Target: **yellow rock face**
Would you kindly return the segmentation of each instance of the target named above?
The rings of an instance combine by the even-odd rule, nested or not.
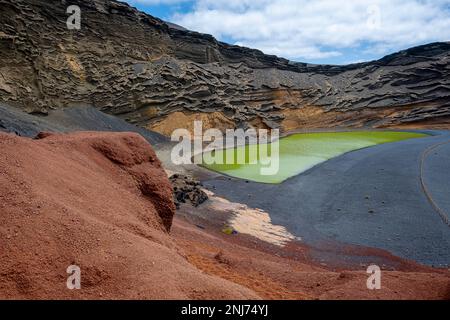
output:
[[[170,114],[161,120],[153,124],[149,124],[146,128],[168,136],[170,136],[174,130],[181,128],[186,129],[193,134],[194,125],[194,121],[203,121],[203,131],[212,128],[216,128],[223,131],[227,129],[234,128],[234,123],[223,115],[221,112],[204,113],[194,114],[193,113],[189,114],[182,112],[175,112]]]

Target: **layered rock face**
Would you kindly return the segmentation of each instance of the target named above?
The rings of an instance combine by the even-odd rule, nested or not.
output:
[[[0,29],[0,101],[26,110],[31,113],[46,114],[50,109],[84,105],[89,105],[138,125],[167,134],[197,118],[203,119],[208,127],[258,127],[281,128],[286,130],[315,127],[405,126],[430,124],[447,126],[450,122],[450,43],[436,43],[407,50],[373,62],[341,66],[313,65],[293,62],[254,50],[218,42],[211,36],[187,31],[140,12],[123,3],[107,0],[50,1],[42,0],[0,0]],[[81,30],[69,30],[66,25],[68,5],[77,4],[81,9]]]

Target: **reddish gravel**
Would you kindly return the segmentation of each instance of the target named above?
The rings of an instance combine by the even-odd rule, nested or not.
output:
[[[36,140],[0,133],[0,299],[83,299],[87,298],[102,299],[162,299],[171,298],[180,299],[203,298],[217,299],[226,298],[259,298],[254,292],[242,286],[202,272],[188,262],[182,251],[168,234],[175,209],[173,204],[171,187],[159,161],[148,143],[139,135],[132,133],[108,133],[83,132],[65,135],[42,134]],[[81,290],[66,289],[67,267],[74,264],[81,268]]]
[[[443,300],[450,300],[450,271],[425,267],[393,257],[385,256],[401,267],[394,271],[382,269],[380,290],[368,290],[366,283],[369,276],[366,272],[366,266],[357,267],[339,268],[319,265],[308,258],[308,247],[293,242],[285,248],[276,247],[264,243],[254,238],[243,235],[225,235],[213,225],[199,219],[185,218],[179,215],[174,220],[174,226],[171,234],[177,242],[184,250],[190,262],[205,272],[245,286],[253,290],[264,299],[321,299],[344,300],[350,299],[389,300],[418,299]],[[374,250],[361,249],[353,253],[371,256],[375,254],[382,254]],[[203,226],[198,228],[195,224]]]

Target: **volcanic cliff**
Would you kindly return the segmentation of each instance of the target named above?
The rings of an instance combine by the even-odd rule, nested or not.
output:
[[[315,127],[358,127],[417,126],[430,125],[448,127],[450,120],[450,43],[434,43],[396,53],[377,61],[342,66],[314,65],[289,61],[254,50],[219,42],[211,36],[185,30],[141,12],[124,3],[108,0],[49,1],[45,0],[0,0],[0,101],[35,114],[46,115],[49,110],[77,106],[90,106],[122,118],[132,123],[169,135],[174,128],[185,127],[196,118],[204,120],[206,126],[222,128],[235,127],[258,127],[281,128],[285,130]],[[69,30],[66,25],[68,5],[77,4],[81,9],[81,30]]]

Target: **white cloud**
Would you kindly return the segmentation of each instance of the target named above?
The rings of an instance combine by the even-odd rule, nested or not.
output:
[[[196,31],[212,34],[220,39],[232,39],[237,44],[260,49],[266,53],[293,59],[319,59],[338,56],[347,50],[364,50],[378,55],[426,42],[450,40],[450,0],[374,0],[370,1],[350,0],[340,1],[332,0],[197,0],[191,12],[175,14],[170,21]],[[181,0],[136,0],[150,2],[168,2]]]

